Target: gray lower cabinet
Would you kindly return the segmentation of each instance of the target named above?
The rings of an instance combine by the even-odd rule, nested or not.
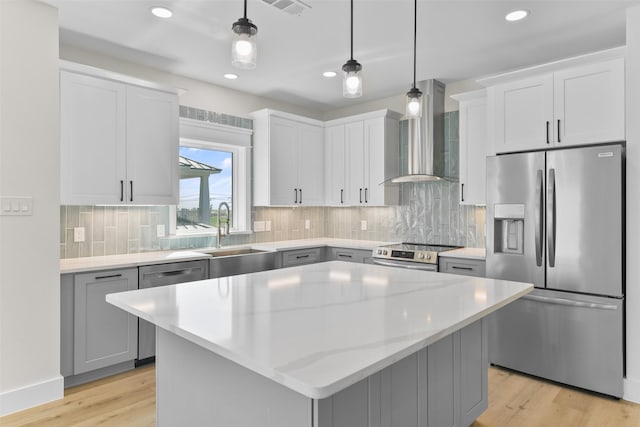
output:
[[[481,277],[485,277],[485,260],[479,259],[464,258],[440,256],[439,259],[439,272]]]
[[[318,425],[325,427],[437,427],[469,426],[488,406],[488,385],[487,381],[488,359],[486,320],[481,319],[468,326],[407,357],[377,373],[328,398],[318,401]]]
[[[138,271],[136,267],[130,269],[114,270],[75,275],[74,284],[74,374],[79,374],[123,362],[137,359],[137,318],[106,302],[106,295],[112,293],[138,289]]]
[[[316,248],[311,248],[292,250],[282,251],[282,260],[281,264],[282,268],[322,262],[326,261],[326,247],[318,247]]]
[[[65,378],[65,386],[75,385],[133,368],[137,353],[137,318],[107,303],[105,297],[110,293],[138,289],[138,268],[110,270],[78,274],[65,274],[61,276],[61,373]]]
[[[327,260],[335,260],[351,262],[362,263],[371,263],[372,250],[354,249],[348,248],[330,247],[328,249]]]

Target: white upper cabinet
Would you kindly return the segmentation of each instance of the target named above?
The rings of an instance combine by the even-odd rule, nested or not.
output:
[[[134,86],[117,81],[63,70],[60,74],[61,86],[61,204],[176,204],[178,196],[178,103],[176,94],[152,89]]]
[[[510,152],[625,140],[624,58],[616,59],[578,66],[496,85],[493,89],[495,110],[495,153]]]
[[[261,206],[306,205],[316,206],[324,204],[324,131],[322,122],[286,113],[266,109],[251,113],[254,123],[253,159],[254,181],[254,205]]]
[[[328,205],[360,206],[380,206],[397,204],[399,200],[398,185],[383,185],[384,180],[397,176],[399,167],[398,159],[399,121],[401,114],[387,110],[382,110],[374,112],[338,119],[327,122],[325,132],[325,153],[326,201]]]
[[[487,124],[488,120],[486,90],[479,90],[471,92],[454,95],[453,98],[459,101],[459,182],[460,204],[479,205],[486,205],[486,157],[488,153],[488,134]]]

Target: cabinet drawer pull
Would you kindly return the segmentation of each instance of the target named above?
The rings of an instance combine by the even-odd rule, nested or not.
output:
[[[113,274],[111,275],[97,276],[96,275],[95,280],[99,280],[111,278],[121,277],[123,275],[121,274]]]
[[[451,265],[451,269],[465,270],[469,271],[473,271],[473,268],[471,267],[452,266]]]
[[[340,253],[339,252],[338,257],[345,258],[352,258],[352,255],[350,254]]]
[[[130,202],[133,202],[133,182],[131,179],[130,184]]]
[[[122,180],[120,180],[121,193],[120,200],[122,203],[124,200],[124,181]]]
[[[304,254],[306,255],[298,255],[297,254],[296,259],[302,259],[309,258],[310,255],[308,254]]]

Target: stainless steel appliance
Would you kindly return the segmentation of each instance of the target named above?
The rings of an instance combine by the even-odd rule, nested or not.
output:
[[[392,245],[382,246],[374,249],[372,255],[374,264],[414,269],[430,271],[438,271],[438,253],[445,251],[459,248],[459,246],[407,243],[401,243]]]
[[[500,310],[490,317],[490,337],[489,358],[491,363],[563,383],[618,397],[622,397],[624,368],[624,165],[624,143],[580,148],[501,155],[487,158],[487,250],[486,269],[487,277],[535,283],[533,292]]]
[[[209,260],[203,260],[189,261],[166,264],[151,265],[139,267],[139,280],[138,285],[139,289],[176,284],[207,279],[208,277]],[[136,361],[136,366],[155,360],[155,326],[144,320],[138,318],[138,358]]]

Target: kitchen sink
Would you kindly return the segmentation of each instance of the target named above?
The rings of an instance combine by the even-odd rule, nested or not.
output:
[[[249,248],[237,248],[235,249],[222,249],[209,252],[206,252],[206,254],[215,257],[223,257],[230,256],[245,255],[250,254],[263,253],[267,251]]]
[[[280,267],[280,254],[276,252],[259,250],[250,248],[233,248],[225,249],[221,249],[208,252],[206,253],[211,256],[209,272],[209,277],[212,278],[231,276],[275,269]]]

